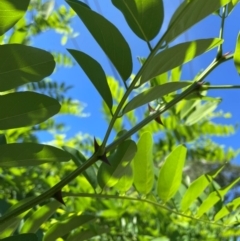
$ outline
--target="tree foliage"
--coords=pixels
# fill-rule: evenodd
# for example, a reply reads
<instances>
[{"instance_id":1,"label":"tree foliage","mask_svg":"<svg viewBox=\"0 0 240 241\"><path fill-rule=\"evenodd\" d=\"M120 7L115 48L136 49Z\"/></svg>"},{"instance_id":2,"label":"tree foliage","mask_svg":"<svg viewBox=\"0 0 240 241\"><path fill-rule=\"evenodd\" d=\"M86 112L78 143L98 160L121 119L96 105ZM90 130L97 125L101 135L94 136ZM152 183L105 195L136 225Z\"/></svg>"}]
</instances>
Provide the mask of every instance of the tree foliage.
<instances>
[{"instance_id":1,"label":"tree foliage","mask_svg":"<svg viewBox=\"0 0 240 241\"><path fill-rule=\"evenodd\" d=\"M220 65L227 61L233 61L239 74L239 56L240 42L238 36L235 53L222 53L224 23L239 1L221 0L199 0L183 1L173 15L166 31L158 38L164 19L164 1L112 0L112 4L122 13L131 30L141 39L145 41L149 49L149 56L139 58L140 67L136 75L132 75L132 55L130 45L118 28L102 15L94 11L85 3L75 0L65 0L69 7L61 6L55 9L53 0L48 1L43 4L39 1L28 1L2 0L0 6L3 21L0 28L1 40L0 88L1 92L0 135L1 171L0 216L0 239L8 241L27 240L64 240L69 241L84 240L231 240L238 235L240 199L233 193L233 187L238 185L240 179L237 174L226 180L218 177L229 177L235 167L229 162L238 155L239 150L226 149L211 140L211 136L227 136L233 134L236 129L233 125L216 124L213 118L220 117L228 118L230 114L216 111L221 99L209 96L207 90L239 88L239 86L215 86L205 82L206 77ZM102 98L102 112L109 125L103 140L77 135L67 141L57 134L50 145L39 143L36 132L42 130L60 130L65 125L56 123L53 115L64 114L82 115L81 103L66 97L66 91L71 87L45 78L55 70L55 64L69 66L74 63L71 58L60 53L51 53L44 50L29 46L34 36L49 29L53 29L63 35L62 43L76 35L70 25L74 12L85 25L120 75L118 80L106 75L103 66L92 57L81 51L74 49L67 49L84 71ZM221 23L220 36L216 38L202 39L172 45L173 40L212 13L219 15ZM184 81L181 77L181 66L212 49L217 49L216 56L210 65L192 80ZM111 132L115 133L116 138L107 146ZM156 39L157 43L153 47L151 39ZM200 166L202 171L196 169Z\"/></svg>"}]
</instances>

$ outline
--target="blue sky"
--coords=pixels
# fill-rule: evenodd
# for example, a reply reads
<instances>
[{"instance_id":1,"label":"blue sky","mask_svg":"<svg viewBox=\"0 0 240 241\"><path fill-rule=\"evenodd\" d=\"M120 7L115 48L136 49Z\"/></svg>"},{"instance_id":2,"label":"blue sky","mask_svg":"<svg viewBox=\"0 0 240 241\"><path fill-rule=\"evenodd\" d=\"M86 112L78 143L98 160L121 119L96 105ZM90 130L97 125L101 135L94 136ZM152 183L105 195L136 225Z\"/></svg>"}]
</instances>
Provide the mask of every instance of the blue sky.
<instances>
[{"instance_id":1,"label":"blue sky","mask_svg":"<svg viewBox=\"0 0 240 241\"><path fill-rule=\"evenodd\" d=\"M107 125L101 113L101 98L87 77L78 65L71 68L61 68L51 76L55 80L64 81L68 84L75 87L68 93L73 97L87 104L84 111L91 115L86 118L71 117L67 116L63 117L57 117L65 121L70 128L68 130L66 134L70 137L78 132L87 133L93 136L103 138ZM131 30L126 23L124 18L120 12L112 5L110 0L101 1L93 0L84 1L89 4L92 9L97 11L104 15L110 21L117 26L129 44L132 52L134 67L133 73L135 74L139 67L137 56L146 57L149 53L146 43L137 37ZM88 31L79 18L75 16L72 26L76 32L79 32L79 36L73 40L78 44L78 49L85 52L97 60L103 67L107 75L114 75L107 58ZM239 123L240 117L239 105L240 99L240 90L228 90L216 91L210 91L208 95L221 97L224 99L217 109L232 113L232 119L215 118L215 122L219 123L232 124ZM189 41L202 38L219 37L220 18L216 16L212 15L193 27L186 33L178 38L174 43ZM240 3L226 20L224 36L225 38L223 52L234 52L237 35L240 30ZM229 61L210 74L207 79L212 84L240 84L240 78L235 69L233 62ZM59 51L67 53L66 48L76 48L72 40L68 40L67 44L63 46L60 43L61 37L53 32L49 31L42 34L33 40L33 45L48 50ZM208 66L215 56L217 50L213 50L203 56L197 58L189 64L184 65L183 80L190 80L201 70ZM165 31L171 16L181 1L179 0L164 1L165 15L164 23L159 35L151 42L153 46L157 41L160 35ZM238 130L236 135L225 138L213 138L219 143L236 148L240 148L240 134ZM67 5L63 0L56 0L58 7L62 4Z\"/></svg>"}]
</instances>

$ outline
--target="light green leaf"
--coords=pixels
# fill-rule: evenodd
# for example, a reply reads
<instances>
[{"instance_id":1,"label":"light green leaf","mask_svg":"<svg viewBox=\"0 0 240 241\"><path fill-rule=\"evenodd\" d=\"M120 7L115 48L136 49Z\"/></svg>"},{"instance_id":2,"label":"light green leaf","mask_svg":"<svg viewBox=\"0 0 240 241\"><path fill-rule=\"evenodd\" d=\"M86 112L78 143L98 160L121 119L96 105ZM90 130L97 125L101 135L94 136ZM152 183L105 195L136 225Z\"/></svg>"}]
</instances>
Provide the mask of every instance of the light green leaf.
<instances>
[{"instance_id":1,"label":"light green leaf","mask_svg":"<svg viewBox=\"0 0 240 241\"><path fill-rule=\"evenodd\" d=\"M8 43L10 44L17 43L22 44L26 38L27 34L28 34L27 31L27 22L25 18L21 18L14 27L13 31L10 37L9 38Z\"/></svg>"},{"instance_id":2,"label":"light green leaf","mask_svg":"<svg viewBox=\"0 0 240 241\"><path fill-rule=\"evenodd\" d=\"M0 145L0 154L1 152L0 165L2 167L8 167L29 166L33 166L38 165L49 162L65 162L71 160L71 159L70 155L66 152L58 148L52 146L39 144L35 143L10 143L12 144Z\"/></svg>"},{"instance_id":3,"label":"light green leaf","mask_svg":"<svg viewBox=\"0 0 240 241\"><path fill-rule=\"evenodd\" d=\"M234 54L234 63L237 70L238 74L240 74L240 34L239 32L237 39L236 46Z\"/></svg>"},{"instance_id":4,"label":"light green leaf","mask_svg":"<svg viewBox=\"0 0 240 241\"><path fill-rule=\"evenodd\" d=\"M110 165L107 165L107 164L103 162L100 167L98 171L97 180L98 178L98 183L103 190L106 187L113 187L125 173L125 169L134 157L137 150L137 147L134 141L130 140L126 140L121 144L119 146L115 152L110 156L108 158Z\"/></svg>"},{"instance_id":5,"label":"light green leaf","mask_svg":"<svg viewBox=\"0 0 240 241\"><path fill-rule=\"evenodd\" d=\"M157 191L160 198L165 202L169 200L175 195L179 188L181 184L182 178L182 173L186 157L187 150L185 146L184 145L180 145L174 149L167 157L163 165L160 170L158 180Z\"/></svg>"},{"instance_id":6,"label":"light green leaf","mask_svg":"<svg viewBox=\"0 0 240 241\"><path fill-rule=\"evenodd\" d=\"M79 151L73 148L65 146L61 147L72 156L71 157L74 162L77 166L81 166L86 160L85 156ZM97 187L97 177L93 166L90 166L82 173L94 189Z\"/></svg>"},{"instance_id":7,"label":"light green leaf","mask_svg":"<svg viewBox=\"0 0 240 241\"><path fill-rule=\"evenodd\" d=\"M99 14L93 11L85 4L79 1L75 0L65 0L74 10L81 19L87 28L93 36L105 53L109 58L123 79L126 80L128 79L132 72L132 60L131 51L126 41L118 29L110 22L105 18Z\"/></svg>"},{"instance_id":8,"label":"light green leaf","mask_svg":"<svg viewBox=\"0 0 240 241\"><path fill-rule=\"evenodd\" d=\"M3 241L37 241L39 240L37 236L35 234L31 233L27 234L15 235L14 236L2 239L0 240Z\"/></svg>"},{"instance_id":9,"label":"light green leaf","mask_svg":"<svg viewBox=\"0 0 240 241\"><path fill-rule=\"evenodd\" d=\"M80 51L75 50L71 49L68 49L68 50L82 68L103 99L105 101L111 111L113 103L112 96L107 80L106 76L100 64L95 60L88 55Z\"/></svg>"},{"instance_id":10,"label":"light green leaf","mask_svg":"<svg viewBox=\"0 0 240 241\"><path fill-rule=\"evenodd\" d=\"M163 96L180 89L183 88L187 87L188 85L193 84L190 82L170 82L160 85L154 86L136 96L128 103L126 105L123 110L123 114L124 114L141 106L159 98L163 97Z\"/></svg>"},{"instance_id":11,"label":"light green leaf","mask_svg":"<svg viewBox=\"0 0 240 241\"><path fill-rule=\"evenodd\" d=\"M184 195L181 202L181 209L183 212L187 211L187 210L189 207L202 193L212 181L222 170L225 166L226 165L223 165L217 169L200 176L201 177L199 177L191 183Z\"/></svg>"},{"instance_id":12,"label":"light green leaf","mask_svg":"<svg viewBox=\"0 0 240 241\"><path fill-rule=\"evenodd\" d=\"M165 41L168 43L172 41L181 34L183 33L194 25L214 12L230 2L230 0L194 0L190 1L183 1L172 17L169 24L168 28L164 36L163 41Z\"/></svg>"},{"instance_id":13,"label":"light green leaf","mask_svg":"<svg viewBox=\"0 0 240 241\"><path fill-rule=\"evenodd\" d=\"M61 204L61 203L57 201L53 201L43 206L36 211L29 217L27 219L24 223L21 229L20 233L36 233L42 224L47 220L48 220Z\"/></svg>"},{"instance_id":14,"label":"light green leaf","mask_svg":"<svg viewBox=\"0 0 240 241\"><path fill-rule=\"evenodd\" d=\"M146 195L151 192L154 182L153 158L153 143L152 134L149 132L144 132L140 137L140 138L137 144L137 152L133 162L134 184L138 192L144 195Z\"/></svg>"},{"instance_id":15,"label":"light green leaf","mask_svg":"<svg viewBox=\"0 0 240 241\"><path fill-rule=\"evenodd\" d=\"M201 103L200 103L194 107L196 108L187 118L185 124L188 125L192 125L199 121L214 111L217 107L219 103L219 99L218 101L210 102L205 103L201 105Z\"/></svg>"},{"instance_id":16,"label":"light green leaf","mask_svg":"<svg viewBox=\"0 0 240 241\"><path fill-rule=\"evenodd\" d=\"M20 0L22 1L16 0L1 0L0 3L0 36L2 35L15 25L23 16L27 10L30 0Z\"/></svg>"},{"instance_id":17,"label":"light green leaf","mask_svg":"<svg viewBox=\"0 0 240 241\"><path fill-rule=\"evenodd\" d=\"M226 216L232 212L236 211L237 209L240 205L240 197L237 198L232 201L228 203L219 210L214 217L214 221L217 221L221 219Z\"/></svg>"},{"instance_id":18,"label":"light green leaf","mask_svg":"<svg viewBox=\"0 0 240 241\"><path fill-rule=\"evenodd\" d=\"M218 201L222 200L224 196L228 193L235 184L239 182L240 178L240 177L236 179L235 179L232 183L223 188L219 189L216 193L216 191L210 193L210 194L203 202L199 208L196 215L199 218L205 213L213 207Z\"/></svg>"},{"instance_id":19,"label":"light green leaf","mask_svg":"<svg viewBox=\"0 0 240 241\"><path fill-rule=\"evenodd\" d=\"M52 73L55 67L55 62L53 56L48 52L41 49L36 48L19 44L8 44L4 45L0 45L0 51L1 53L0 58L1 62L0 69L0 91L4 91L15 88L24 84L31 82L36 82L41 80Z\"/></svg>"},{"instance_id":20,"label":"light green leaf","mask_svg":"<svg viewBox=\"0 0 240 241\"><path fill-rule=\"evenodd\" d=\"M59 112L61 106L58 101L52 98L45 95L27 91L25 92L17 92L4 95L0 96L0 110L1 108L0 117L0 130L2 130L22 127L35 125L43 122Z\"/></svg>"},{"instance_id":21,"label":"light green leaf","mask_svg":"<svg viewBox=\"0 0 240 241\"><path fill-rule=\"evenodd\" d=\"M161 27L163 22L164 14L163 4L162 0L150 0L146 1L138 0L112 0L112 2L123 14L128 24L134 33L140 38L147 42L153 39L158 33Z\"/></svg>"},{"instance_id":22,"label":"light green leaf","mask_svg":"<svg viewBox=\"0 0 240 241\"><path fill-rule=\"evenodd\" d=\"M227 8L228 12L228 17L230 15L233 10L239 2L239 0L231 0L228 5L228 10Z\"/></svg>"},{"instance_id":23,"label":"light green leaf","mask_svg":"<svg viewBox=\"0 0 240 241\"><path fill-rule=\"evenodd\" d=\"M174 68L188 62L198 56L220 45L223 41L222 39L214 38L208 39L201 39L189 42L182 43L166 49L155 55L145 68L142 76L140 82L142 84L153 78Z\"/></svg>"},{"instance_id":24,"label":"light green leaf","mask_svg":"<svg viewBox=\"0 0 240 241\"><path fill-rule=\"evenodd\" d=\"M58 222L52 225L47 231L43 239L43 241L51 241L55 240L59 237L61 237L67 234L72 231L72 230L90 222L96 219L96 217L89 215L82 215L80 216L74 215L69 218L61 222Z\"/></svg>"}]
</instances>

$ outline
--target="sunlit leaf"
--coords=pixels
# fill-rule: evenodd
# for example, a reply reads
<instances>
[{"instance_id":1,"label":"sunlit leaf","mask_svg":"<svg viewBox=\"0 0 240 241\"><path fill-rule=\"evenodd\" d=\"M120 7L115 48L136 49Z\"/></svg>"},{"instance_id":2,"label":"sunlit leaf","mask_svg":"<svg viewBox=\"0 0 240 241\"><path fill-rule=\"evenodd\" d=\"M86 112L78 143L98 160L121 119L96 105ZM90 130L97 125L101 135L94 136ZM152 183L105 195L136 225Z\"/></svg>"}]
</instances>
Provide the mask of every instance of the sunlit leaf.
<instances>
[{"instance_id":1,"label":"sunlit leaf","mask_svg":"<svg viewBox=\"0 0 240 241\"><path fill-rule=\"evenodd\" d=\"M223 6L229 3L231 0L195 0L191 1L183 1L182 3L179 7L175 12L171 19L167 30L164 36L163 41L165 41L168 43L172 41L181 34L203 19L208 16L215 11L219 9Z\"/></svg>"},{"instance_id":2,"label":"sunlit leaf","mask_svg":"<svg viewBox=\"0 0 240 241\"><path fill-rule=\"evenodd\" d=\"M201 103L194 107L196 108L187 118L185 124L187 125L191 125L199 121L214 111L217 107L219 103L219 101L216 101L212 102L208 102L201 105Z\"/></svg>"},{"instance_id":3,"label":"sunlit leaf","mask_svg":"<svg viewBox=\"0 0 240 241\"><path fill-rule=\"evenodd\" d=\"M73 230L96 219L96 217L89 215L82 215L80 216L74 215L70 217L61 222L58 222L54 224L49 228L44 236L43 241L51 241L55 240L59 237L61 237L67 234Z\"/></svg>"},{"instance_id":4,"label":"sunlit leaf","mask_svg":"<svg viewBox=\"0 0 240 241\"><path fill-rule=\"evenodd\" d=\"M42 14L44 19L48 19L48 18L51 14L54 8L55 2L55 0L51 0L44 2L44 3L41 7L41 14Z\"/></svg>"},{"instance_id":5,"label":"sunlit leaf","mask_svg":"<svg viewBox=\"0 0 240 241\"><path fill-rule=\"evenodd\" d=\"M163 4L162 0L150 0L146 1L138 0L112 0L112 2L123 14L128 24L134 33L140 38L146 41L152 40L158 33L162 25L163 21L164 12L163 11Z\"/></svg>"},{"instance_id":6,"label":"sunlit leaf","mask_svg":"<svg viewBox=\"0 0 240 241\"><path fill-rule=\"evenodd\" d=\"M134 185L139 193L146 195L152 190L154 181L153 159L153 141L152 134L149 132L144 132L140 137L140 138L137 144L137 152L135 158L134 156L133 165L134 181Z\"/></svg>"},{"instance_id":7,"label":"sunlit leaf","mask_svg":"<svg viewBox=\"0 0 240 241\"><path fill-rule=\"evenodd\" d=\"M45 95L27 91L25 92L20 92L12 93L0 96L0 110L1 108L0 117L0 130L2 130L22 127L35 125L43 122L59 112L61 106L58 101L52 98Z\"/></svg>"},{"instance_id":8,"label":"sunlit leaf","mask_svg":"<svg viewBox=\"0 0 240 241\"><path fill-rule=\"evenodd\" d=\"M170 82L160 85L154 86L136 96L128 103L126 105L123 110L123 114L124 114L141 106L159 98L163 97L163 96L180 89L183 88L184 88L191 84L191 82Z\"/></svg>"},{"instance_id":9,"label":"sunlit leaf","mask_svg":"<svg viewBox=\"0 0 240 241\"><path fill-rule=\"evenodd\" d=\"M240 178L237 178L230 184L225 187L222 188L217 191L211 192L209 196L205 199L199 208L196 215L197 217L201 217L201 216L212 208L217 202L222 200L222 199L231 189L235 184L239 182Z\"/></svg>"},{"instance_id":10,"label":"sunlit leaf","mask_svg":"<svg viewBox=\"0 0 240 241\"><path fill-rule=\"evenodd\" d=\"M158 180L157 191L160 198L165 202L169 200L175 195L179 188L181 184L182 178L182 174L185 161L186 157L187 150L185 146L181 145L180 145L174 149L166 158L163 165L160 170Z\"/></svg>"},{"instance_id":11,"label":"sunlit leaf","mask_svg":"<svg viewBox=\"0 0 240 241\"><path fill-rule=\"evenodd\" d=\"M1 152L0 165L2 167L8 167L29 166L33 166L38 165L49 162L65 162L70 160L71 159L70 155L66 152L58 148L52 146L34 143L10 143L12 144L0 145L0 154Z\"/></svg>"},{"instance_id":12,"label":"sunlit leaf","mask_svg":"<svg viewBox=\"0 0 240 241\"><path fill-rule=\"evenodd\" d=\"M98 178L98 183L103 190L106 187L113 187L125 173L125 169L130 162L131 162L135 155L137 150L137 147L134 141L130 140L127 140L122 143L121 143L117 149L113 154L108 157L110 164L111 165L107 165L104 163L102 163L98 171L97 180Z\"/></svg>"},{"instance_id":13,"label":"sunlit leaf","mask_svg":"<svg viewBox=\"0 0 240 241\"><path fill-rule=\"evenodd\" d=\"M0 36L2 35L15 25L17 22L17 21L21 19L27 10L30 0L20 0L22 1L16 0L1 0L0 3Z\"/></svg>"},{"instance_id":14,"label":"sunlit leaf","mask_svg":"<svg viewBox=\"0 0 240 241\"><path fill-rule=\"evenodd\" d=\"M38 237L37 235L32 233L27 233L29 234L14 235L14 236L2 239L0 240L3 241L39 241Z\"/></svg>"},{"instance_id":15,"label":"sunlit leaf","mask_svg":"<svg viewBox=\"0 0 240 241\"><path fill-rule=\"evenodd\" d=\"M47 220L48 220L61 204L57 201L53 201L49 203L42 206L29 217L27 219L24 223L21 229L20 233L33 233L37 232L41 225Z\"/></svg>"},{"instance_id":16,"label":"sunlit leaf","mask_svg":"<svg viewBox=\"0 0 240 241\"><path fill-rule=\"evenodd\" d=\"M222 170L225 166L225 164L217 169L203 175L202 175L192 182L185 193L182 199L181 204L181 210L185 212L194 201L198 198L211 182Z\"/></svg>"},{"instance_id":17,"label":"sunlit leaf","mask_svg":"<svg viewBox=\"0 0 240 241\"><path fill-rule=\"evenodd\" d=\"M0 45L0 51L1 53L0 58L1 62L0 69L0 91L4 91L15 88L24 84L31 82L36 82L41 80L45 77L50 75L53 71L55 67L55 62L53 56L48 52L41 49L36 48L19 44L8 44L4 45Z\"/></svg>"},{"instance_id":18,"label":"sunlit leaf","mask_svg":"<svg viewBox=\"0 0 240 241\"><path fill-rule=\"evenodd\" d=\"M71 155L72 160L74 161L77 166L81 166L86 160L85 156L80 152L77 150L73 148L65 146L62 147L62 148ZM94 189L97 187L97 177L93 166L91 166L88 168L82 173Z\"/></svg>"},{"instance_id":19,"label":"sunlit leaf","mask_svg":"<svg viewBox=\"0 0 240 241\"><path fill-rule=\"evenodd\" d=\"M240 34L239 32L237 39L236 46L234 54L234 63L238 73L240 74Z\"/></svg>"},{"instance_id":20,"label":"sunlit leaf","mask_svg":"<svg viewBox=\"0 0 240 241\"><path fill-rule=\"evenodd\" d=\"M74 10L81 19L87 28L93 36L105 53L109 58L123 79L126 80L128 79L132 72L132 62L131 51L126 41L118 29L110 22L105 18L99 14L91 10L87 5L82 2L75 0L65 0Z\"/></svg>"},{"instance_id":21,"label":"sunlit leaf","mask_svg":"<svg viewBox=\"0 0 240 241\"><path fill-rule=\"evenodd\" d=\"M142 84L151 79L176 67L181 65L210 50L216 47L221 44L223 40L216 38L215 39L211 38L212 39L201 39L189 42L182 43L174 46L162 51L153 57L146 67L140 81Z\"/></svg>"},{"instance_id":22,"label":"sunlit leaf","mask_svg":"<svg viewBox=\"0 0 240 241\"><path fill-rule=\"evenodd\" d=\"M68 49L68 50L82 68L88 77L99 93L108 106L111 111L112 106L113 102L111 92L107 81L106 76L100 64L95 60L88 55L83 52L71 49Z\"/></svg>"}]
</instances>

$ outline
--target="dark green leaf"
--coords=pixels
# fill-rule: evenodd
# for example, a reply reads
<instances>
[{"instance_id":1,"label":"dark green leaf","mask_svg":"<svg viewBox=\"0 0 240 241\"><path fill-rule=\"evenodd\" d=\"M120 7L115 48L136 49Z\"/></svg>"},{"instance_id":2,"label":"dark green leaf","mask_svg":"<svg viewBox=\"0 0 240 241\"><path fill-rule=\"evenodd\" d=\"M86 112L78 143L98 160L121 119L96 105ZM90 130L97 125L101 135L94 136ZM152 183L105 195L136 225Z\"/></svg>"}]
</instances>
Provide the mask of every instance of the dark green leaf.
<instances>
[{"instance_id":1,"label":"dark green leaf","mask_svg":"<svg viewBox=\"0 0 240 241\"><path fill-rule=\"evenodd\" d=\"M71 49L67 49L75 59L80 66L84 71L101 96L108 106L111 111L113 103L112 96L106 77L106 76L100 64L95 60L88 55L83 52Z\"/></svg>"},{"instance_id":2,"label":"dark green leaf","mask_svg":"<svg viewBox=\"0 0 240 241\"><path fill-rule=\"evenodd\" d=\"M51 241L55 240L59 237L61 237L67 234L72 231L72 230L77 228L94 220L96 217L89 215L85 215L77 216L75 215L61 222L58 222L52 225L47 231L43 239L43 241Z\"/></svg>"},{"instance_id":3,"label":"dark green leaf","mask_svg":"<svg viewBox=\"0 0 240 241\"><path fill-rule=\"evenodd\" d=\"M228 12L228 16L229 16L239 2L239 0L231 0L228 5L228 10L227 8Z\"/></svg>"},{"instance_id":4,"label":"dark green leaf","mask_svg":"<svg viewBox=\"0 0 240 241\"><path fill-rule=\"evenodd\" d=\"M71 159L70 155L66 152L58 148L52 146L33 143L10 143L12 144L0 145L0 151L1 155L0 164L1 167L8 167L29 166L33 166L38 165L49 162L65 162L70 160Z\"/></svg>"},{"instance_id":5,"label":"dark green leaf","mask_svg":"<svg viewBox=\"0 0 240 241\"><path fill-rule=\"evenodd\" d=\"M15 25L23 16L27 10L30 0L20 0L22 1L16 0L1 0L0 3L0 23L1 21L0 28L0 36L2 35Z\"/></svg>"},{"instance_id":6,"label":"dark green leaf","mask_svg":"<svg viewBox=\"0 0 240 241\"><path fill-rule=\"evenodd\" d=\"M14 236L2 239L0 240L3 241L39 241L38 236L37 238L36 234L30 233L26 234L16 235Z\"/></svg>"},{"instance_id":7,"label":"dark green leaf","mask_svg":"<svg viewBox=\"0 0 240 241\"><path fill-rule=\"evenodd\" d=\"M137 150L137 147L134 141L130 140L127 140L120 144L116 151L112 155L108 157L110 164L111 165L107 165L104 163L102 163L98 171L98 173L97 177L99 186L103 189L106 187L113 187L125 173L125 169L134 157Z\"/></svg>"},{"instance_id":8,"label":"dark green leaf","mask_svg":"<svg viewBox=\"0 0 240 241\"><path fill-rule=\"evenodd\" d=\"M62 148L71 155L72 160L74 161L77 166L81 166L86 160L85 156L83 156L83 154L77 150L73 148L65 146L62 147ZM88 181L94 189L97 187L97 177L93 166L90 166L87 170L83 172L83 174Z\"/></svg>"},{"instance_id":9,"label":"dark green leaf","mask_svg":"<svg viewBox=\"0 0 240 241\"><path fill-rule=\"evenodd\" d=\"M0 96L0 110L1 108L0 117L0 130L2 130L22 127L35 125L43 122L59 112L61 106L58 101L52 98L45 95L27 91L25 92L20 92L12 93Z\"/></svg>"},{"instance_id":10,"label":"dark green leaf","mask_svg":"<svg viewBox=\"0 0 240 241\"><path fill-rule=\"evenodd\" d=\"M234 63L238 73L240 76L240 34L239 32L237 39L236 46L234 54Z\"/></svg>"},{"instance_id":11,"label":"dark green leaf","mask_svg":"<svg viewBox=\"0 0 240 241\"><path fill-rule=\"evenodd\" d=\"M206 188L219 173L221 172L225 165L222 166L216 170L210 172L203 175L202 175L192 182L188 188L182 199L181 204L181 210L185 212L189 207L202 193Z\"/></svg>"},{"instance_id":12,"label":"dark green leaf","mask_svg":"<svg viewBox=\"0 0 240 241\"><path fill-rule=\"evenodd\" d=\"M172 41L181 34L203 19L208 16L212 13L230 2L230 0L210 0L212 1L206 0L195 0L191 1L183 1L182 3L176 11L170 21L170 23L163 39L163 41L165 41L168 43Z\"/></svg>"},{"instance_id":13,"label":"dark green leaf","mask_svg":"<svg viewBox=\"0 0 240 241\"><path fill-rule=\"evenodd\" d=\"M140 138L137 144L137 152L133 162L134 180L134 184L138 192L142 194L146 195L152 191L154 180L153 158L153 141L152 134L149 132L144 132L140 137Z\"/></svg>"},{"instance_id":14,"label":"dark green leaf","mask_svg":"<svg viewBox=\"0 0 240 241\"><path fill-rule=\"evenodd\" d=\"M65 0L74 10L81 19L90 32L103 50L109 58L123 79L126 80L128 79L132 72L132 62L131 51L126 41L118 29L110 22L105 18L97 13L93 11L85 4L79 1L73 0Z\"/></svg>"},{"instance_id":15,"label":"dark green leaf","mask_svg":"<svg viewBox=\"0 0 240 241\"><path fill-rule=\"evenodd\" d=\"M31 82L36 82L41 80L45 77L50 75L53 71L55 67L55 62L53 56L49 52L36 48L28 46L17 44L8 44L4 45L0 45L0 51L1 55L0 56L1 63L0 68L0 91L4 91L15 88L24 84Z\"/></svg>"},{"instance_id":16,"label":"dark green leaf","mask_svg":"<svg viewBox=\"0 0 240 241\"><path fill-rule=\"evenodd\" d=\"M123 114L124 114L141 106L159 98L163 97L163 96L180 89L183 88L184 88L191 84L191 82L171 82L155 86L141 93L135 97L128 103L126 105L123 110Z\"/></svg>"},{"instance_id":17,"label":"dark green leaf","mask_svg":"<svg viewBox=\"0 0 240 241\"><path fill-rule=\"evenodd\" d=\"M216 38L215 39L211 38L212 39L201 39L190 42L181 43L168 49L162 51L153 57L146 67L140 81L142 84L155 77L185 63L206 52L216 47L221 44L223 40Z\"/></svg>"},{"instance_id":18,"label":"dark green leaf","mask_svg":"<svg viewBox=\"0 0 240 241\"><path fill-rule=\"evenodd\" d=\"M27 219L24 223L21 229L20 233L36 233L42 224L47 220L48 220L61 204L57 201L53 201L43 206L36 211L29 217Z\"/></svg>"},{"instance_id":19,"label":"dark green leaf","mask_svg":"<svg viewBox=\"0 0 240 241\"><path fill-rule=\"evenodd\" d=\"M4 134L0 134L0 145L7 144L7 142L6 138Z\"/></svg>"},{"instance_id":20,"label":"dark green leaf","mask_svg":"<svg viewBox=\"0 0 240 241\"><path fill-rule=\"evenodd\" d=\"M162 0L150 0L146 1L138 0L112 0L112 2L123 14L128 24L134 33L140 38L147 42L153 39L158 33L161 27L163 22L164 14L163 4Z\"/></svg>"},{"instance_id":21,"label":"dark green leaf","mask_svg":"<svg viewBox=\"0 0 240 241\"><path fill-rule=\"evenodd\" d=\"M161 167L158 179L158 184L157 189L159 197L165 202L169 200L175 195L179 188L181 184L182 178L182 174L185 161L186 157L187 150L185 146L181 145L177 147L169 154L164 162L163 166Z\"/></svg>"}]
</instances>

